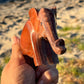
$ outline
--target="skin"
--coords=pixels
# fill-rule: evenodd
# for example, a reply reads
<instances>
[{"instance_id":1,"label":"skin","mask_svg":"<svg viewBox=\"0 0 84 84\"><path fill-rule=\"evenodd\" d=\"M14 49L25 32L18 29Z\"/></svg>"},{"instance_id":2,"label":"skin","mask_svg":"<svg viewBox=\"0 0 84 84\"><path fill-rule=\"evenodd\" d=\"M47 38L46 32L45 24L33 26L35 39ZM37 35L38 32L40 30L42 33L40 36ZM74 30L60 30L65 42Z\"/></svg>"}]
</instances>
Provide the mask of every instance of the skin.
<instances>
[{"instance_id":1,"label":"skin","mask_svg":"<svg viewBox=\"0 0 84 84\"><path fill-rule=\"evenodd\" d=\"M10 59L8 63L4 68L2 72L1 80L1 84L57 84L58 80L58 72L55 67L55 65L44 65L40 66L35 70L29 65L25 62L25 60L21 52L20 46L20 42L19 38L18 38L14 36L13 38L12 45L12 54Z\"/></svg>"}]
</instances>

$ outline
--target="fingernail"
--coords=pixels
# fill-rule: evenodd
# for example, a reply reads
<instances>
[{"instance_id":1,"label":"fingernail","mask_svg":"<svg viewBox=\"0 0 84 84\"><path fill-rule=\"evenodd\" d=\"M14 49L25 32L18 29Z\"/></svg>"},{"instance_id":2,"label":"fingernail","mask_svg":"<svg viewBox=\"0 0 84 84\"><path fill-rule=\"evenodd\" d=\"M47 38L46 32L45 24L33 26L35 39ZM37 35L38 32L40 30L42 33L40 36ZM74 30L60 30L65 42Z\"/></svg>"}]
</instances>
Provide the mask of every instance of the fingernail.
<instances>
[{"instance_id":1,"label":"fingernail","mask_svg":"<svg viewBox=\"0 0 84 84\"><path fill-rule=\"evenodd\" d=\"M14 37L12 37L12 44L13 44L17 43L17 39L14 35Z\"/></svg>"},{"instance_id":2,"label":"fingernail","mask_svg":"<svg viewBox=\"0 0 84 84\"><path fill-rule=\"evenodd\" d=\"M12 36L12 44L16 44L17 42L19 45L19 41L18 37L14 36L13 38Z\"/></svg>"},{"instance_id":3,"label":"fingernail","mask_svg":"<svg viewBox=\"0 0 84 84\"><path fill-rule=\"evenodd\" d=\"M42 80L38 83L40 84L44 84L44 81Z\"/></svg>"}]
</instances>

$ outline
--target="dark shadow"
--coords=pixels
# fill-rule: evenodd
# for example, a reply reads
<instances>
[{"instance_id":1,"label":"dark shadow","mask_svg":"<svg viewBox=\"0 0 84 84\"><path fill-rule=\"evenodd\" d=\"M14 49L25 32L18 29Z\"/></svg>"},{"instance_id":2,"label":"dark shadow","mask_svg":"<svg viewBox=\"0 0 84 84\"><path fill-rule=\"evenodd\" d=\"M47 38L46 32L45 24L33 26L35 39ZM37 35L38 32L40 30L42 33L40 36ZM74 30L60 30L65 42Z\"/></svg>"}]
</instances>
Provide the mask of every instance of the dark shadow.
<instances>
[{"instance_id":1,"label":"dark shadow","mask_svg":"<svg viewBox=\"0 0 84 84\"><path fill-rule=\"evenodd\" d=\"M74 56L78 58L80 56L76 54Z\"/></svg>"},{"instance_id":2,"label":"dark shadow","mask_svg":"<svg viewBox=\"0 0 84 84\"><path fill-rule=\"evenodd\" d=\"M8 2L10 0L0 0L0 4L2 4Z\"/></svg>"},{"instance_id":3,"label":"dark shadow","mask_svg":"<svg viewBox=\"0 0 84 84\"><path fill-rule=\"evenodd\" d=\"M0 57L10 56L11 55L11 51L13 50L10 49L0 55Z\"/></svg>"},{"instance_id":4,"label":"dark shadow","mask_svg":"<svg viewBox=\"0 0 84 84\"><path fill-rule=\"evenodd\" d=\"M4 19L9 18L10 19L14 18L17 19L18 17L11 15L7 15L9 16L5 16Z\"/></svg>"},{"instance_id":5,"label":"dark shadow","mask_svg":"<svg viewBox=\"0 0 84 84\"><path fill-rule=\"evenodd\" d=\"M26 55L24 55L25 60L27 64L28 64L35 69L37 67L35 67L33 58L30 57Z\"/></svg>"},{"instance_id":6,"label":"dark shadow","mask_svg":"<svg viewBox=\"0 0 84 84\"><path fill-rule=\"evenodd\" d=\"M12 28L16 25L18 25L14 22L13 24L8 26L7 28L9 29L11 27Z\"/></svg>"},{"instance_id":7,"label":"dark shadow","mask_svg":"<svg viewBox=\"0 0 84 84\"><path fill-rule=\"evenodd\" d=\"M2 35L2 33L8 32L10 27L11 28L12 28L16 25L17 25L15 22L11 25L7 26L7 27L4 31L0 31L0 35Z\"/></svg>"},{"instance_id":8,"label":"dark shadow","mask_svg":"<svg viewBox=\"0 0 84 84\"><path fill-rule=\"evenodd\" d=\"M26 3L29 3L33 0L26 0Z\"/></svg>"},{"instance_id":9,"label":"dark shadow","mask_svg":"<svg viewBox=\"0 0 84 84\"><path fill-rule=\"evenodd\" d=\"M66 21L62 21L60 22L67 23Z\"/></svg>"},{"instance_id":10,"label":"dark shadow","mask_svg":"<svg viewBox=\"0 0 84 84\"><path fill-rule=\"evenodd\" d=\"M18 6L16 7L19 8L25 5L23 4L25 3L22 3Z\"/></svg>"},{"instance_id":11,"label":"dark shadow","mask_svg":"<svg viewBox=\"0 0 84 84\"><path fill-rule=\"evenodd\" d=\"M22 31L22 30L21 29L18 33L20 36Z\"/></svg>"},{"instance_id":12,"label":"dark shadow","mask_svg":"<svg viewBox=\"0 0 84 84\"><path fill-rule=\"evenodd\" d=\"M71 7L67 7L66 10L70 10L74 8L73 6L69 6Z\"/></svg>"},{"instance_id":13,"label":"dark shadow","mask_svg":"<svg viewBox=\"0 0 84 84\"><path fill-rule=\"evenodd\" d=\"M21 22L23 20L21 19L20 19L15 22Z\"/></svg>"},{"instance_id":14,"label":"dark shadow","mask_svg":"<svg viewBox=\"0 0 84 84\"><path fill-rule=\"evenodd\" d=\"M72 34L71 34L70 38L76 37L78 34L76 33Z\"/></svg>"},{"instance_id":15,"label":"dark shadow","mask_svg":"<svg viewBox=\"0 0 84 84\"><path fill-rule=\"evenodd\" d=\"M2 24L6 25L7 23L5 21L1 21L3 22L0 22L0 24Z\"/></svg>"},{"instance_id":16,"label":"dark shadow","mask_svg":"<svg viewBox=\"0 0 84 84\"><path fill-rule=\"evenodd\" d=\"M82 7L82 5L78 5L78 7Z\"/></svg>"},{"instance_id":17,"label":"dark shadow","mask_svg":"<svg viewBox=\"0 0 84 84\"><path fill-rule=\"evenodd\" d=\"M2 31L0 31L0 35L2 35Z\"/></svg>"},{"instance_id":18,"label":"dark shadow","mask_svg":"<svg viewBox=\"0 0 84 84\"><path fill-rule=\"evenodd\" d=\"M62 27L58 25L57 24L57 29L62 29Z\"/></svg>"},{"instance_id":19,"label":"dark shadow","mask_svg":"<svg viewBox=\"0 0 84 84\"><path fill-rule=\"evenodd\" d=\"M10 0L10 2L14 2L16 0Z\"/></svg>"},{"instance_id":20,"label":"dark shadow","mask_svg":"<svg viewBox=\"0 0 84 84\"><path fill-rule=\"evenodd\" d=\"M24 10L29 10L29 8L24 8Z\"/></svg>"},{"instance_id":21,"label":"dark shadow","mask_svg":"<svg viewBox=\"0 0 84 84\"><path fill-rule=\"evenodd\" d=\"M0 46L0 50L2 46L2 45L1 43Z\"/></svg>"},{"instance_id":22,"label":"dark shadow","mask_svg":"<svg viewBox=\"0 0 84 84\"><path fill-rule=\"evenodd\" d=\"M74 16L70 16L70 18L75 19L73 18L77 18Z\"/></svg>"},{"instance_id":23,"label":"dark shadow","mask_svg":"<svg viewBox=\"0 0 84 84\"><path fill-rule=\"evenodd\" d=\"M57 3L61 3L61 1L59 0L53 3L59 4Z\"/></svg>"},{"instance_id":24,"label":"dark shadow","mask_svg":"<svg viewBox=\"0 0 84 84\"><path fill-rule=\"evenodd\" d=\"M84 2L84 0L79 0L79 4L80 3Z\"/></svg>"},{"instance_id":25,"label":"dark shadow","mask_svg":"<svg viewBox=\"0 0 84 84\"><path fill-rule=\"evenodd\" d=\"M62 18L57 17L57 20L60 20Z\"/></svg>"}]
</instances>

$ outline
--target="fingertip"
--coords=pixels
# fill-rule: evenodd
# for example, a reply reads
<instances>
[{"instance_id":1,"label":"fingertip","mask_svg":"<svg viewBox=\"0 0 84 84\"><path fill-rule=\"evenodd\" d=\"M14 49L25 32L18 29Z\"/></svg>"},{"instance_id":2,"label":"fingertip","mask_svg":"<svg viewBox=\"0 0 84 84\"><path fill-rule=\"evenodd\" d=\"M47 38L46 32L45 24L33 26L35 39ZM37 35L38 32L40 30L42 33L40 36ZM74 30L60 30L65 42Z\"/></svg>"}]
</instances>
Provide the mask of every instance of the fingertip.
<instances>
[{"instance_id":1,"label":"fingertip","mask_svg":"<svg viewBox=\"0 0 84 84\"><path fill-rule=\"evenodd\" d=\"M14 36L12 38L12 56L15 57L20 56L18 57L22 58L22 55L20 47L20 41L18 37Z\"/></svg>"},{"instance_id":2,"label":"fingertip","mask_svg":"<svg viewBox=\"0 0 84 84\"><path fill-rule=\"evenodd\" d=\"M12 39L12 45L16 43L16 36L13 36Z\"/></svg>"},{"instance_id":3,"label":"fingertip","mask_svg":"<svg viewBox=\"0 0 84 84\"><path fill-rule=\"evenodd\" d=\"M53 68L49 70L44 73L44 74L48 80L53 80L57 78L58 76L58 71L54 68Z\"/></svg>"},{"instance_id":4,"label":"fingertip","mask_svg":"<svg viewBox=\"0 0 84 84\"><path fill-rule=\"evenodd\" d=\"M36 79L39 79L45 71L49 69L51 67L44 65L40 65L42 66L37 67L35 71L36 71Z\"/></svg>"},{"instance_id":5,"label":"fingertip","mask_svg":"<svg viewBox=\"0 0 84 84\"><path fill-rule=\"evenodd\" d=\"M13 36L12 39L12 45L18 43L19 45L19 38L17 36Z\"/></svg>"},{"instance_id":6,"label":"fingertip","mask_svg":"<svg viewBox=\"0 0 84 84\"><path fill-rule=\"evenodd\" d=\"M20 52L20 41L18 37L14 36L12 38L12 51L14 52L19 50Z\"/></svg>"},{"instance_id":7,"label":"fingertip","mask_svg":"<svg viewBox=\"0 0 84 84\"><path fill-rule=\"evenodd\" d=\"M57 84L58 80L58 71L54 68L52 68L44 72L40 79L39 80L37 84L53 84L51 83Z\"/></svg>"},{"instance_id":8,"label":"fingertip","mask_svg":"<svg viewBox=\"0 0 84 84\"><path fill-rule=\"evenodd\" d=\"M54 65L42 65L38 67L37 67L35 71L36 71L36 78L39 79L40 77L40 75L41 77L43 73L52 68L56 68L56 64L52 64Z\"/></svg>"},{"instance_id":9,"label":"fingertip","mask_svg":"<svg viewBox=\"0 0 84 84\"><path fill-rule=\"evenodd\" d=\"M12 51L11 60L16 60L18 62L16 63L20 65L26 62L25 61L25 60L23 55L21 51L20 44L20 40L17 36L13 36L12 39Z\"/></svg>"}]
</instances>

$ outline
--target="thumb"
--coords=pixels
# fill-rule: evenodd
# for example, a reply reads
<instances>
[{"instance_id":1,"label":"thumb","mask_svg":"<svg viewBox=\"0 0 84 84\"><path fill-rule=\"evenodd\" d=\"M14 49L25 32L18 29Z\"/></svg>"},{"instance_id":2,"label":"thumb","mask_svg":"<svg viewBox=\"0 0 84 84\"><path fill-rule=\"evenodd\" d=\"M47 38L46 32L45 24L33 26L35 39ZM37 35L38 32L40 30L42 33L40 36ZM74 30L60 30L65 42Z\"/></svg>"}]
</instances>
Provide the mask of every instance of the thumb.
<instances>
[{"instance_id":1,"label":"thumb","mask_svg":"<svg viewBox=\"0 0 84 84\"><path fill-rule=\"evenodd\" d=\"M25 60L22 54L20 46L20 39L18 37L14 36L12 39L12 51L11 60L15 61L13 60L15 60L17 64L22 64L25 63ZM17 62L18 62L19 63L17 63Z\"/></svg>"}]
</instances>

